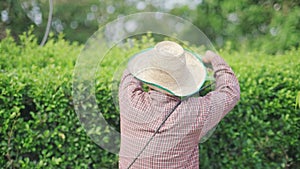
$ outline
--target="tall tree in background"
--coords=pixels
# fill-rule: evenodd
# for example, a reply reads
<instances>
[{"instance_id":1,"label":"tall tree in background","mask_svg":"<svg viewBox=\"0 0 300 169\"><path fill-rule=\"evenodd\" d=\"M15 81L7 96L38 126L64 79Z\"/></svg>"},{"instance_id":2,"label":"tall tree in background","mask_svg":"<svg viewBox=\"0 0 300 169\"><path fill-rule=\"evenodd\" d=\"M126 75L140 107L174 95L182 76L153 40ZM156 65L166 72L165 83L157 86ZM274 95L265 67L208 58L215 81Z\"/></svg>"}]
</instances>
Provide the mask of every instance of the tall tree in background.
<instances>
[{"instance_id":1,"label":"tall tree in background","mask_svg":"<svg viewBox=\"0 0 300 169\"><path fill-rule=\"evenodd\" d=\"M66 38L72 41L77 41L83 43L101 26L112 20L122 16L138 12L153 11L167 12L184 18L192 22L197 26L219 47L223 47L226 42L231 41L232 48L241 48L241 43L246 48L253 48L271 53L280 52L295 47L299 47L300 35L300 2L296 0L285 1L281 0L246 0L236 1L206 0L180 1L139 0L117 0L113 1L97 0L88 0L84 1L74 0L55 0L54 13L52 24L52 32L57 33L63 32ZM35 31L36 35L41 38L45 28L48 11L48 1L44 0L21 0L17 1L5 0L0 5L1 14L0 31L0 39L4 36L5 29L10 29L15 37L28 29L29 25L33 24L37 25ZM40 8L42 22L38 24L30 17L30 13L35 9L34 5ZM27 8L23 5L27 2ZM7 20L4 19L8 16Z\"/></svg>"}]
</instances>

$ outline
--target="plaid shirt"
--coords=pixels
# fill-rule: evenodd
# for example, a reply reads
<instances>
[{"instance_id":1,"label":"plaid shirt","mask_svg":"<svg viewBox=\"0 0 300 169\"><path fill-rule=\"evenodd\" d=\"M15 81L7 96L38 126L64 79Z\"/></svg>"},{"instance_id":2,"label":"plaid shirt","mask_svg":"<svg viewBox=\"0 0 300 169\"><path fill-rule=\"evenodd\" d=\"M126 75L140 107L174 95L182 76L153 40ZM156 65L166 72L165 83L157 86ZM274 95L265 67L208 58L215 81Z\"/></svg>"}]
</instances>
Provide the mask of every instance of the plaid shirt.
<instances>
[{"instance_id":1,"label":"plaid shirt","mask_svg":"<svg viewBox=\"0 0 300 169\"><path fill-rule=\"evenodd\" d=\"M216 89L202 97L191 97L181 102L181 103L171 115L143 152L131 167L135 169L183 169L192 169L199 168L199 153L198 146L199 140L223 118L237 103L240 97L240 90L238 81L232 70L221 57L217 56L213 59L212 64L216 81ZM144 147L155 131L160 125L165 118L180 100L178 97L167 95L157 91L151 90L147 92L142 90L142 83L131 75L126 69L120 82L119 94L119 98L121 125L121 146L119 156L119 169L126 169L140 152Z\"/></svg>"}]
</instances>

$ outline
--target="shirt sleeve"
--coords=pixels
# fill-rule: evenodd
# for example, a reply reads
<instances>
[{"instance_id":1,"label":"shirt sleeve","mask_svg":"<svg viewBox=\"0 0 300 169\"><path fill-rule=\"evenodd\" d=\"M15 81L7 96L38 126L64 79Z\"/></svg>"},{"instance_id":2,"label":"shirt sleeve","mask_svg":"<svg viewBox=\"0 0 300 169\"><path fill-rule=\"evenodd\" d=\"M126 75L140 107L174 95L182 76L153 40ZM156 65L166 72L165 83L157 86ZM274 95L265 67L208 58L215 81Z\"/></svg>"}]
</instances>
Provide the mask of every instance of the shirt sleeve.
<instances>
[{"instance_id":1,"label":"shirt sleeve","mask_svg":"<svg viewBox=\"0 0 300 169\"><path fill-rule=\"evenodd\" d=\"M198 111L197 114L197 121L196 123L202 127L200 137L203 136L210 130L219 123L222 118L236 105L240 98L240 87L237 79L234 73L228 64L219 56L215 55L214 59L212 61L212 65L216 82L216 86L215 90L210 92L206 95L202 97L196 98L191 98L191 102L192 106L196 106Z\"/></svg>"},{"instance_id":2,"label":"shirt sleeve","mask_svg":"<svg viewBox=\"0 0 300 169\"><path fill-rule=\"evenodd\" d=\"M144 105L148 105L150 104L146 104L150 102L149 94L142 89L142 82L134 77L130 72L126 69L123 74L119 87L119 94L120 108L125 106L126 107L130 106L130 107L142 110L146 107L140 107Z\"/></svg>"}]
</instances>

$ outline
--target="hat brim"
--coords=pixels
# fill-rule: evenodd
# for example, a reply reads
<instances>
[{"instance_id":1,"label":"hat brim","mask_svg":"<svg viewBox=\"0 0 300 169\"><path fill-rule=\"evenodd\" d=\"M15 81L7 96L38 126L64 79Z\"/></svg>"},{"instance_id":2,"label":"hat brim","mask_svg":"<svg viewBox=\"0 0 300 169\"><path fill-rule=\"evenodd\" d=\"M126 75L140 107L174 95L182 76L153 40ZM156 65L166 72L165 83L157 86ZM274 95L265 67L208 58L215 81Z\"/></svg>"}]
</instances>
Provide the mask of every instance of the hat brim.
<instances>
[{"instance_id":1,"label":"hat brim","mask_svg":"<svg viewBox=\"0 0 300 169\"><path fill-rule=\"evenodd\" d=\"M175 78L172 74L172 72L167 72L159 68L155 67L150 64L151 56L155 55L153 47L140 52L131 57L128 63L128 69L131 74L138 79L143 82L159 88L168 92L176 96L184 97L189 96L194 94L201 89L202 86L206 79L207 72L205 67L198 56L192 52L185 49L185 55L187 72L183 77L179 77Z\"/></svg>"}]
</instances>

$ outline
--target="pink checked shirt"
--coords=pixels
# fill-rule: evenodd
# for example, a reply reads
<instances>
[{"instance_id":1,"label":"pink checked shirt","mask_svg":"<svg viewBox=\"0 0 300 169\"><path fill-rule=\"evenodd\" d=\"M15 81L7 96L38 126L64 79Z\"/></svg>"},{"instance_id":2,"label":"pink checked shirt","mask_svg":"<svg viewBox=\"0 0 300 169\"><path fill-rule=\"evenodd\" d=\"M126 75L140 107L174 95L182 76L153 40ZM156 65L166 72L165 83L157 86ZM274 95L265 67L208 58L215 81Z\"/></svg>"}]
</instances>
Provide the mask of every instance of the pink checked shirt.
<instances>
[{"instance_id":1,"label":"pink checked shirt","mask_svg":"<svg viewBox=\"0 0 300 169\"><path fill-rule=\"evenodd\" d=\"M203 97L191 97L183 101L171 115L143 152L131 167L131 169L195 169L199 168L199 152L198 148L199 140L223 118L237 103L240 97L240 90L238 81L233 72L226 62L221 57L217 56L213 59L212 64L216 81L216 89ZM147 92L143 91L141 82L135 78L125 69L120 85L119 92L120 115L121 121L121 146L119 156L119 169L127 169L132 162L142 149L165 118L179 101L178 97L167 95L157 91L151 90Z\"/></svg>"}]
</instances>

